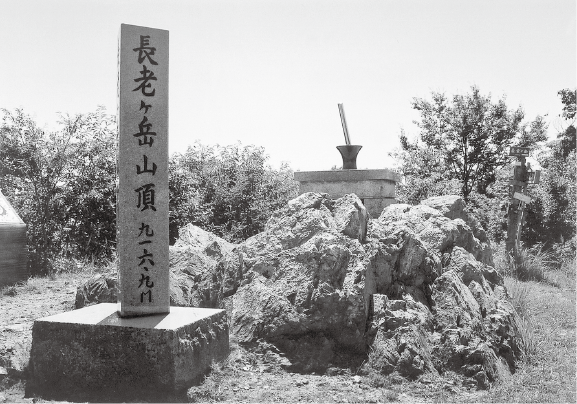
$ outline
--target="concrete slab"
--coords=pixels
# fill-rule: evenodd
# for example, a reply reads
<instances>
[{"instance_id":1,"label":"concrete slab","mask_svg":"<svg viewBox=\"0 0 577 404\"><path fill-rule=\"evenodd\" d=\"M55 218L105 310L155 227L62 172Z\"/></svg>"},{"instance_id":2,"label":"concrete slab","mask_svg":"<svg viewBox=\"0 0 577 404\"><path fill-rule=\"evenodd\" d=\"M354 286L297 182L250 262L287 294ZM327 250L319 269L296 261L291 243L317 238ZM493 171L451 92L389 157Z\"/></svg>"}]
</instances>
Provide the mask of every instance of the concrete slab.
<instances>
[{"instance_id":1,"label":"concrete slab","mask_svg":"<svg viewBox=\"0 0 577 404\"><path fill-rule=\"evenodd\" d=\"M225 359L229 352L229 340L227 318L224 310L214 309L171 307L169 314L159 314L142 317L125 318L118 315L118 305L113 303L104 303L35 320L33 327L33 338L29 368L30 379L27 383L27 396L38 395L42 397L72 401L114 401L132 399L160 401L170 401L186 393L187 388L201 381L210 368L212 362Z\"/></svg>"},{"instance_id":2,"label":"concrete slab","mask_svg":"<svg viewBox=\"0 0 577 404\"><path fill-rule=\"evenodd\" d=\"M294 180L301 182L306 182L310 181L315 182L350 181L373 180L387 180L395 182L395 183L400 181L400 175L397 173L389 169L352 169L350 170L336 170L314 171L298 171L294 172Z\"/></svg>"},{"instance_id":3,"label":"concrete slab","mask_svg":"<svg viewBox=\"0 0 577 404\"><path fill-rule=\"evenodd\" d=\"M299 194L310 192L319 192L329 194L332 199L337 199L352 193L358 196L362 201L372 218L377 218L385 207L396 202L395 196L396 184L401 179L399 174L389 169L364 169L362 170L354 169L348 170L312 171L294 172L294 179L299 182Z\"/></svg>"},{"instance_id":4,"label":"concrete slab","mask_svg":"<svg viewBox=\"0 0 577 404\"><path fill-rule=\"evenodd\" d=\"M300 194L308 192L317 192L328 193L332 199L337 199L349 194L353 193L361 199L370 198L390 198L394 199L396 187L394 182L390 181L364 180L354 181L312 182L300 182L299 189Z\"/></svg>"}]
</instances>

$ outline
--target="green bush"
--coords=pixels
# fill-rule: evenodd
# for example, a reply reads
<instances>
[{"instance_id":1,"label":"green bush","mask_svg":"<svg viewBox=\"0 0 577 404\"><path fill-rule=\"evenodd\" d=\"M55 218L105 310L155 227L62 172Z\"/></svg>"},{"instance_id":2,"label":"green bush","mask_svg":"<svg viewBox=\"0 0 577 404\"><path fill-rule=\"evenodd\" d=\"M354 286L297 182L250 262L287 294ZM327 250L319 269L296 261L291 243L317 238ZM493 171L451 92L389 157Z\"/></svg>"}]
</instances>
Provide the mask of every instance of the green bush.
<instances>
[{"instance_id":1,"label":"green bush","mask_svg":"<svg viewBox=\"0 0 577 404\"><path fill-rule=\"evenodd\" d=\"M191 223L214 233L232 242L239 242L262 231L266 222L273 212L281 207L297 195L297 184L293 179L293 173L285 163L277 171L266 164L267 158L262 147L236 145L210 147L197 142L184 153L173 155L169 164L170 208L170 232L171 244L178 236L178 229L186 224Z\"/></svg>"},{"instance_id":2,"label":"green bush","mask_svg":"<svg viewBox=\"0 0 577 404\"><path fill-rule=\"evenodd\" d=\"M34 120L20 109L14 111L2 110L2 121L0 127L0 187L27 225L30 270L34 276L63 270L61 257L103 264L114 258L116 242L115 204L116 152L116 127L115 116L107 114L102 107L95 112L73 116L61 115L59 130L52 132L39 128ZM285 163L277 171L266 164L267 158L262 147L236 145L209 147L197 143L184 153L173 155L169 162L170 232L172 243L178 235L178 229L190 222L231 241L243 240L261 231L271 214L296 195L297 186L290 168Z\"/></svg>"},{"instance_id":3,"label":"green bush","mask_svg":"<svg viewBox=\"0 0 577 404\"><path fill-rule=\"evenodd\" d=\"M53 258L60 255L107 260L114 252L115 228L114 190L116 125L114 116L107 115L102 107L95 112L73 116L61 115L60 130L49 132L39 128L32 118L19 109L12 112L4 109L0 129L0 185L9 200L27 225L30 270L32 274L45 274L53 271Z\"/></svg>"}]
</instances>

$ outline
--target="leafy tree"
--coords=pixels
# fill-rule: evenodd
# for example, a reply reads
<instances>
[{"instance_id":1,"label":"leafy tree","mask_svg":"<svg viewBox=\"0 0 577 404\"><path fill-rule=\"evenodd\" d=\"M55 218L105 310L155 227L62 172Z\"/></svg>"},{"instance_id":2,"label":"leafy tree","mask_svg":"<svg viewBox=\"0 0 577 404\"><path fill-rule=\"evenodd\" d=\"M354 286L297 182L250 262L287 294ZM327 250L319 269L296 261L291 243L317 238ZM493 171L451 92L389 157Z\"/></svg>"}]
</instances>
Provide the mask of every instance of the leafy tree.
<instances>
[{"instance_id":1,"label":"leafy tree","mask_svg":"<svg viewBox=\"0 0 577 404\"><path fill-rule=\"evenodd\" d=\"M443 195L448 193L452 193L456 194L460 193L462 185L460 181L447 175L445 163L440 153L433 149L420 147L418 143L410 143L404 131L402 129L400 138L401 144L401 150L390 153L400 164L400 171L402 175L402 182L397 185L396 196L397 200L401 203L417 204L421 201L430 197Z\"/></svg>"},{"instance_id":2,"label":"leafy tree","mask_svg":"<svg viewBox=\"0 0 577 404\"><path fill-rule=\"evenodd\" d=\"M115 137L114 118L105 114L104 108L99 108L96 112L73 116L61 115L61 130L48 132L38 127L32 118L19 109L13 112L3 109L2 123L0 127L0 184L28 227L29 264L33 273L48 273L51 268L50 258L68 252L83 255L109 255L113 246L107 242L101 243L103 239L112 240L114 233L114 141ZM87 239L78 242L83 237Z\"/></svg>"},{"instance_id":3,"label":"leafy tree","mask_svg":"<svg viewBox=\"0 0 577 404\"><path fill-rule=\"evenodd\" d=\"M563 104L561 117L563 117L567 126L558 133L557 139L548 143L546 149L540 153L538 158L543 170L539 185L530 191L534 201L529 205L528 214L528 222L524 229L523 239L530 245L538 242L548 244L556 243L561 244L575 236L576 226L577 194L575 125L574 127L576 105L575 90L564 89L558 92Z\"/></svg>"},{"instance_id":4,"label":"leafy tree","mask_svg":"<svg viewBox=\"0 0 577 404\"><path fill-rule=\"evenodd\" d=\"M176 239L180 227L188 223L192 223L234 242L243 240L261 231L273 211L279 208L296 195L296 183L292 180L293 174L289 167L284 164L278 171L265 164L268 158L261 147L237 145L209 147L197 142L184 153L173 155L169 166L170 206L170 229L171 243Z\"/></svg>"},{"instance_id":5,"label":"leafy tree","mask_svg":"<svg viewBox=\"0 0 577 404\"><path fill-rule=\"evenodd\" d=\"M509 110L503 98L494 103L491 99L491 95L483 96L478 88L473 86L468 94L456 95L449 99L442 93L432 92L431 100L413 98L412 107L422 115L415 123L420 129L418 139L412 143L403 131L400 136L401 150L391 154L400 161L401 175L411 177L408 182L431 181L445 189L447 180L460 182L462 196L467 200L473 191L486 196L490 185L496 181L497 170L507 165L510 160L508 152L510 146L532 146L546 139L546 124L542 117L538 115L532 123L523 123L524 115L523 109ZM430 184L427 189L435 188Z\"/></svg>"},{"instance_id":6,"label":"leafy tree","mask_svg":"<svg viewBox=\"0 0 577 404\"><path fill-rule=\"evenodd\" d=\"M540 185L530 192L534 200L529 207L527 224L524 228L523 238L529 245L534 242L540 242L548 246L555 244L562 244L573 237L577 229L577 222L575 218L577 213L577 130L573 124L577 111L577 90L564 89L558 92L563 104L563 110L561 114L568 126L557 135L557 139L547 143L547 150L540 154L539 161L543 169ZM531 214L536 216L537 220L532 220Z\"/></svg>"},{"instance_id":7,"label":"leafy tree","mask_svg":"<svg viewBox=\"0 0 577 404\"><path fill-rule=\"evenodd\" d=\"M82 129L79 134L80 144L72 166L66 171L62 188L62 202L65 207L64 230L66 236L64 240L69 247L66 252L77 257L86 257L98 260L110 259L116 248L116 195L115 191L116 165L116 116L105 114L103 109L96 112L82 115Z\"/></svg>"},{"instance_id":8,"label":"leafy tree","mask_svg":"<svg viewBox=\"0 0 577 404\"><path fill-rule=\"evenodd\" d=\"M108 259L114 254L116 233L115 220L116 117L107 114L102 107L95 112L73 116L61 115L60 129L52 132L39 128L31 117L18 109L13 112L4 109L0 129L0 186L28 226L29 263L32 273L50 273L54 257L63 255L76 258ZM261 231L272 212L296 195L296 184L292 179L292 171L285 164L278 170L271 169L266 163L267 157L262 148L251 146L206 147L198 143L183 154L173 155L169 163L170 227L172 242L177 237L179 228L188 223L193 223L233 241L239 241Z\"/></svg>"},{"instance_id":9,"label":"leafy tree","mask_svg":"<svg viewBox=\"0 0 577 404\"><path fill-rule=\"evenodd\" d=\"M576 149L576 127L572 124L567 127L563 132L558 135L559 143L558 152L563 158L567 158L572 151Z\"/></svg>"},{"instance_id":10,"label":"leafy tree","mask_svg":"<svg viewBox=\"0 0 577 404\"><path fill-rule=\"evenodd\" d=\"M568 123L568 127L556 136L559 142L555 142L552 148L556 154L556 158L566 159L569 154L574 150L577 150L577 130L574 125L575 121L575 117L577 114L577 89L572 91L566 88L557 93L561 99L563 106L563 111L560 116Z\"/></svg>"},{"instance_id":11,"label":"leafy tree","mask_svg":"<svg viewBox=\"0 0 577 404\"><path fill-rule=\"evenodd\" d=\"M556 153L561 153L561 147L560 142L555 142L552 146L552 150L548 150L540 156L540 162L543 167L543 171L539 185L530 191L533 201L529 206L528 215L528 222L522 238L530 245L539 242L547 244L556 243L561 243L575 236L576 216L576 198L577 188L575 148L564 159L553 158Z\"/></svg>"},{"instance_id":12,"label":"leafy tree","mask_svg":"<svg viewBox=\"0 0 577 404\"><path fill-rule=\"evenodd\" d=\"M564 119L569 120L574 120L577 111L576 104L576 90L574 89L572 90L567 88L559 91L558 94L560 97L563 104L562 114L561 115Z\"/></svg>"}]
</instances>

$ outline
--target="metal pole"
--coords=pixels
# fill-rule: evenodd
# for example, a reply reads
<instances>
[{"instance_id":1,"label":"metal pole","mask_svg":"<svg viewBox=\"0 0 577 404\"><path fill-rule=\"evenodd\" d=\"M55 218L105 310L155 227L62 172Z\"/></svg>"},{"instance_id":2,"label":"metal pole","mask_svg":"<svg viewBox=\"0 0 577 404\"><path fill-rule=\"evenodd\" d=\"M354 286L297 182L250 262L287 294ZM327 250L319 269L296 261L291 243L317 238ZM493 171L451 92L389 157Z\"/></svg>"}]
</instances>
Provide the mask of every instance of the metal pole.
<instances>
[{"instance_id":1,"label":"metal pole","mask_svg":"<svg viewBox=\"0 0 577 404\"><path fill-rule=\"evenodd\" d=\"M351 144L346 121L343 104L341 103L342 104L338 104L339 111L342 125L346 144L349 145Z\"/></svg>"}]
</instances>

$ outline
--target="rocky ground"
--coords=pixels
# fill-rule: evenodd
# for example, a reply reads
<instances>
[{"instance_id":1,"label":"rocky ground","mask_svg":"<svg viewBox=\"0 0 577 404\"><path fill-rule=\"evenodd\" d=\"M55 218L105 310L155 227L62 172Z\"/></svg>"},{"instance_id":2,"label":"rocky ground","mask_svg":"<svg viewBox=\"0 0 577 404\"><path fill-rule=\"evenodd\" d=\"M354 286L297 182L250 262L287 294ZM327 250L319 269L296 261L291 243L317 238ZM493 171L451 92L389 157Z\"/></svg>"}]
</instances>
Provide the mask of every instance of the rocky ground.
<instances>
[{"instance_id":1,"label":"rocky ground","mask_svg":"<svg viewBox=\"0 0 577 404\"><path fill-rule=\"evenodd\" d=\"M226 308L229 319L232 355L223 363L217 364L202 385L190 388L187 397L167 397L167 401L285 402L494 401L575 401L575 317L574 274L568 291L543 284L530 284L527 312L535 319L516 314L502 275L494 268L491 247L477 220L467 213L463 200L455 196L433 198L416 206L392 205L377 218L369 218L360 200L353 194L332 202L323 194L310 193L299 196L273 215L263 232L236 246L193 226L186 226L170 252L171 305ZM116 271L112 268L102 273L78 270L48 278L32 279L22 285L4 289L0 297L3 310L0 328L0 402L30 400L23 397L31 342L31 327L34 319L100 302L116 302ZM561 351L563 359L552 359ZM531 355L525 355L529 343Z\"/></svg>"},{"instance_id":2,"label":"rocky ground","mask_svg":"<svg viewBox=\"0 0 577 404\"><path fill-rule=\"evenodd\" d=\"M4 288L0 297L0 305L2 312L0 316L0 402L17 402L32 401L32 399L24 399L24 386L26 378L26 367L28 363L32 339L32 327L34 320L40 318L67 311L73 310L77 287L80 283L84 282L88 273L80 272L76 274L64 274L49 278L32 278L23 284Z\"/></svg>"},{"instance_id":3,"label":"rocky ground","mask_svg":"<svg viewBox=\"0 0 577 404\"><path fill-rule=\"evenodd\" d=\"M446 374L442 377L423 377L411 382L397 376L359 375L357 364L333 368L323 374L289 372L283 366L283 358L272 351L268 354L265 345L242 346L233 340L231 344L231 356L225 364L217 365L204 384L191 389L184 401L209 402L356 402L360 403L381 402L575 402L575 289L561 289L544 283L527 283L531 288L536 332L535 339L539 346L539 353L535 361L523 364L515 374L488 390L478 390L463 383L464 379L456 374ZM0 402L45 402L40 398L24 398L26 378L25 368L31 341L31 327L34 319L74 309L76 287L94 274L60 274L54 278L31 279L27 284L4 290L0 297L2 312L0 318Z\"/></svg>"},{"instance_id":4,"label":"rocky ground","mask_svg":"<svg viewBox=\"0 0 577 404\"><path fill-rule=\"evenodd\" d=\"M425 378L412 384L411 393L401 377L379 378L366 375L360 376L356 374L360 363L343 358L339 367L334 367L322 375L313 373L303 374L286 370L287 360L264 343L240 346L233 338L231 342L231 356L225 364L217 365L212 374L203 385L192 388L184 401L269 402L411 402L431 399L442 400L458 395L469 397L478 395L477 390L460 385L459 380L451 377L435 380ZM62 274L52 278L32 278L26 284L4 289L0 299L3 314L0 318L0 402L45 402L40 398L24 397L26 378L26 368L32 338L31 331L34 319L43 317L74 309L77 287L95 273L80 273L73 274Z\"/></svg>"},{"instance_id":5,"label":"rocky ground","mask_svg":"<svg viewBox=\"0 0 577 404\"><path fill-rule=\"evenodd\" d=\"M434 376L455 372L465 377L469 385L484 389L514 371L521 357L517 319L504 287L503 278L493 267L493 256L486 234L475 217L467 213L465 202L456 195L431 198L416 206L398 204L387 207L378 218L370 218L354 193L332 201L327 194L306 193L292 200L272 215L262 232L239 244L231 244L193 225L181 227L179 239L170 251L171 305L225 308L229 316L230 333L242 344L263 340L271 343L286 355L294 371L324 373L335 363L343 351L358 359L368 356L363 370L385 374L398 373L411 381L426 374ZM77 296L76 308L88 304L116 301L116 274L112 272L82 285Z\"/></svg>"}]
</instances>

